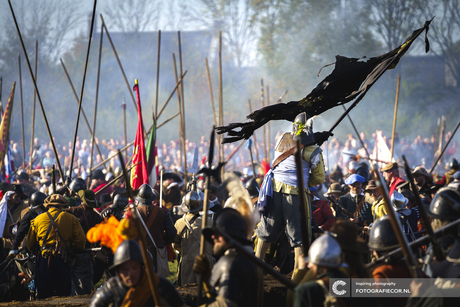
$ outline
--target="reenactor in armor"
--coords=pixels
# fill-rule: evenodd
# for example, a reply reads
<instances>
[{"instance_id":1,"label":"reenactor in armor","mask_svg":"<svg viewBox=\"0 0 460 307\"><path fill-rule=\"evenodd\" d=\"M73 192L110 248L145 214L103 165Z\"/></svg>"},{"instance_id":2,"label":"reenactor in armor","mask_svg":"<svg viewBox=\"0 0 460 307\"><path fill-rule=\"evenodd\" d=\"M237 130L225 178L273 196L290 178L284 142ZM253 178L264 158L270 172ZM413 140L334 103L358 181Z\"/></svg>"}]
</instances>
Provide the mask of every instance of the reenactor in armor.
<instances>
[{"instance_id":1,"label":"reenactor in armor","mask_svg":"<svg viewBox=\"0 0 460 307\"><path fill-rule=\"evenodd\" d=\"M308 187L317 185L323 182L325 178L325 172L321 148L315 144L315 139L312 129L312 119L308 118L307 114L304 112L298 115L294 120L292 132L287 132L282 135L275 147L275 159L271 170L266 174L261 189L264 195L271 196L271 203L263 202L259 199L259 210L262 214L256 234L259 239L257 244L256 257L263 259L271 243L276 242L279 237L286 229L291 245L294 249L296 257L294 268L297 268L297 259L301 252L302 241L300 220L295 158L293 154L296 143L295 138L300 137L302 145L302 165L304 178L305 190L308 193ZM311 209L307 210L309 227L311 230ZM306 208L310 208L309 202Z\"/></svg>"},{"instance_id":2,"label":"reenactor in armor","mask_svg":"<svg viewBox=\"0 0 460 307\"><path fill-rule=\"evenodd\" d=\"M174 225L176 229L177 233L173 243L173 248L180 252L181 256L178 266L176 285L180 286L192 283L197 283L198 279L192 269L195 258L199 255L201 243L202 217L200 213L203 207L203 201L196 191L189 191L184 197L181 209L185 213L182 218L178 219ZM214 260L212 256L212 247L207 241L205 244L205 252L211 264L213 264ZM211 219L208 217L207 225L211 225Z\"/></svg>"},{"instance_id":3,"label":"reenactor in armor","mask_svg":"<svg viewBox=\"0 0 460 307\"><path fill-rule=\"evenodd\" d=\"M414 180L414 181L416 185L419 190L420 195L428 200L428 202L431 202L432 197L431 196L431 183L433 182L433 178L431 174L426 171L426 169L420 166L417 166L412 173Z\"/></svg>"},{"instance_id":4,"label":"reenactor in armor","mask_svg":"<svg viewBox=\"0 0 460 307\"><path fill-rule=\"evenodd\" d=\"M409 242L413 241L419 237L417 233L417 224L419 220L419 214L418 209L414 208L410 209L406 207L409 201L408 198L404 197L400 192L395 191L391 197L391 201L392 205L396 212L396 216L400 218L402 228L403 232L406 236Z\"/></svg>"},{"instance_id":5,"label":"reenactor in armor","mask_svg":"<svg viewBox=\"0 0 460 307\"><path fill-rule=\"evenodd\" d=\"M153 255L153 265L158 269L157 249L167 258L166 244L167 245L171 243L176 235L176 229L173 224L171 217L168 210L154 205L151 203L156 199L156 195L148 184L144 184L139 187L138 194L134 197L137 204L137 208L139 213L142 218L147 229L150 234L145 234L149 252Z\"/></svg>"},{"instance_id":6,"label":"reenactor in armor","mask_svg":"<svg viewBox=\"0 0 460 307\"><path fill-rule=\"evenodd\" d=\"M47 196L43 193L39 192L36 192L31 195L30 202L30 206L26 213L22 217L17 230L16 236L14 237L13 244L8 256L16 256L19 252L19 248L23 240L27 234L29 230L30 226L30 222L40 214L46 210L43 205L45 200Z\"/></svg>"},{"instance_id":7,"label":"reenactor in armor","mask_svg":"<svg viewBox=\"0 0 460 307\"><path fill-rule=\"evenodd\" d=\"M118 307L122 305L135 306L153 306L155 305L151 292L145 271L144 261L139 243L135 240L124 240L118 247L114 256L114 265L109 269L114 269L117 273L105 283L101 289L97 290L90 303L89 307ZM162 276L157 280L161 306L183 306L184 302L172 284Z\"/></svg>"},{"instance_id":8,"label":"reenactor in armor","mask_svg":"<svg viewBox=\"0 0 460 307\"><path fill-rule=\"evenodd\" d=\"M439 182L438 183L442 185L447 185L453 181L454 180L453 176L456 172L460 171L460 167L458 162L457 159L453 158L452 159L449 166L450 166L450 170L444 174L444 175L441 181Z\"/></svg>"},{"instance_id":9,"label":"reenactor in armor","mask_svg":"<svg viewBox=\"0 0 460 307\"><path fill-rule=\"evenodd\" d=\"M193 269L197 274L202 274L202 278L206 291L209 291L211 298L208 302L207 306L232 306L249 307L262 306L263 288L262 271L252 262L242 255L237 252L221 234L224 233L251 251L252 242L247 239L247 225L245 220L238 211L231 208L224 208L216 217L211 227L207 227L203 231L206 240L213 243L213 255L220 258L211 270L211 264L206 255L200 255L196 257L195 263Z\"/></svg>"},{"instance_id":10,"label":"reenactor in armor","mask_svg":"<svg viewBox=\"0 0 460 307\"><path fill-rule=\"evenodd\" d=\"M342 251L339 244L330 234L326 233L313 242L309 249L307 258L303 259L303 255L299 261L299 269L306 272L306 264L308 266L311 281L299 284L294 290L294 307L309 306L326 306L325 301L330 301L329 292L329 278L349 278L340 268L342 267ZM346 306L350 303L352 299L337 298L338 306Z\"/></svg>"},{"instance_id":11,"label":"reenactor in armor","mask_svg":"<svg viewBox=\"0 0 460 307\"><path fill-rule=\"evenodd\" d=\"M389 216L384 216L375 222L371 228L368 245L369 249L373 251L373 255L378 258L391 251L400 247L398 240L391 224ZM389 258L382 265L378 266L373 270L372 275L376 282L391 282L391 278L410 278L412 277L406 263L401 259ZM391 301L391 306L405 306L407 298L385 298L384 304L390 306L388 303Z\"/></svg>"},{"instance_id":12,"label":"reenactor in armor","mask_svg":"<svg viewBox=\"0 0 460 307\"><path fill-rule=\"evenodd\" d=\"M427 214L431 216L432 220L431 224L434 232L435 231L460 218L460 192L449 188L442 188L434 197L427 212ZM449 234L444 234L439 241L444 254L448 254L453 244L459 237L458 233L454 232ZM434 253L430 245L427 250L425 257L423 271L429 276L431 276L431 267L434 257Z\"/></svg>"},{"instance_id":13,"label":"reenactor in armor","mask_svg":"<svg viewBox=\"0 0 460 307\"><path fill-rule=\"evenodd\" d=\"M90 294L95 280L99 281L102 276L104 263L97 262L93 263L93 257L88 253L82 253L76 255L75 263L72 267L72 292L76 295ZM85 236L89 229L102 222L104 220L95 209L99 207L93 191L89 190L79 190L78 195L81 202L79 206L66 209L65 211L73 215L78 218L85 234ZM86 241L85 248L97 247Z\"/></svg>"},{"instance_id":14,"label":"reenactor in armor","mask_svg":"<svg viewBox=\"0 0 460 307\"><path fill-rule=\"evenodd\" d=\"M21 212L28 207L23 201L28 198L22 191L22 185L15 184L8 186L7 191L0 202L0 220L4 223L0 223L0 239L1 237L0 246L0 262L3 262L10 250L12 246L13 234L9 231L11 225L16 223L20 220L21 216Z\"/></svg>"},{"instance_id":15,"label":"reenactor in armor","mask_svg":"<svg viewBox=\"0 0 460 307\"><path fill-rule=\"evenodd\" d=\"M457 171L453 176L453 181L446 186L453 189L457 189L455 190L460 191L460 171Z\"/></svg>"},{"instance_id":16,"label":"reenactor in armor","mask_svg":"<svg viewBox=\"0 0 460 307\"><path fill-rule=\"evenodd\" d=\"M128 206L129 202L129 198L124 196L120 194L115 195L115 196L112 204L101 212L101 216L108 219L112 215L120 221L123 217L126 206Z\"/></svg>"}]
</instances>

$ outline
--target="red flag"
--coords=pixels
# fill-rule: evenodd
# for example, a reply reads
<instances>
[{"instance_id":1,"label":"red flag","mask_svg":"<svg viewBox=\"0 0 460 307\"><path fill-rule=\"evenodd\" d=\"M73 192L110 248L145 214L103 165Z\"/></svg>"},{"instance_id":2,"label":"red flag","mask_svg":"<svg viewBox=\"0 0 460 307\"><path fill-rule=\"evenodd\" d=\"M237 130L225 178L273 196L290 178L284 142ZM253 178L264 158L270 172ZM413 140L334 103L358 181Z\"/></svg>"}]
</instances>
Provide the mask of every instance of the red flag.
<instances>
[{"instance_id":1,"label":"red flag","mask_svg":"<svg viewBox=\"0 0 460 307\"><path fill-rule=\"evenodd\" d=\"M138 114L139 120L135 138L133 155L132 162L133 165L136 165L131 172L131 187L134 189L138 189L141 185L145 183L149 184L149 180L147 168L147 162L145 149L144 136L142 117L140 99L138 84L138 80L136 78L135 83L133 90L137 93L137 98Z\"/></svg>"}]
</instances>

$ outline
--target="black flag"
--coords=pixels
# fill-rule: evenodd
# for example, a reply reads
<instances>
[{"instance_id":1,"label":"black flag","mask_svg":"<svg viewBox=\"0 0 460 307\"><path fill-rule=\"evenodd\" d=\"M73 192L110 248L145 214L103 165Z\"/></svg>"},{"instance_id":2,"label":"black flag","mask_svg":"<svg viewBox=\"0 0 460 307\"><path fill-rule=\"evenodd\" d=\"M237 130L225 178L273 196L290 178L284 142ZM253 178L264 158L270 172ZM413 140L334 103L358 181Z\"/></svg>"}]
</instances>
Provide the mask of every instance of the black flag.
<instances>
[{"instance_id":1,"label":"black flag","mask_svg":"<svg viewBox=\"0 0 460 307\"><path fill-rule=\"evenodd\" d=\"M379 56L371 58L366 61L365 58L349 58L337 55L334 70L305 97L299 101L293 101L286 103L280 103L264 107L253 112L246 117L251 121L244 123L232 123L226 126L216 128L218 134L227 133L229 137L224 138L223 143L229 143L244 139L248 139L253 134L255 130L272 120L285 120L292 121L299 113L304 112L311 116L320 114L334 107L351 101L360 96L357 100L360 100L385 71L396 67L399 60L407 51L416 38L425 30L425 51L429 52L429 43L427 38L427 34L431 20L425 22L425 25L411 34L402 45L389 52Z\"/></svg>"}]
</instances>

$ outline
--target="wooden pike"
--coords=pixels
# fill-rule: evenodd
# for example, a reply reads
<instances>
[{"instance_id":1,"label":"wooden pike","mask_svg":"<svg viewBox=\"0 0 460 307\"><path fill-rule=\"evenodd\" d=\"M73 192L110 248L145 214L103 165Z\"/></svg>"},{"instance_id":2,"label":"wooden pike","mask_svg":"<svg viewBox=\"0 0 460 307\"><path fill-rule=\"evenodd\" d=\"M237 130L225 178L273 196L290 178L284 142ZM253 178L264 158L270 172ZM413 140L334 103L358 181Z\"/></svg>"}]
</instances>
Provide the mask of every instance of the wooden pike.
<instances>
[{"instance_id":1,"label":"wooden pike","mask_svg":"<svg viewBox=\"0 0 460 307\"><path fill-rule=\"evenodd\" d=\"M31 145L30 149L29 166L29 174L33 173L32 172L32 166L33 156L34 150L33 152L34 142L33 144L34 139L34 135L35 117L36 97L36 91L34 88L33 99L32 122L31 125ZM35 46L35 53L34 74L34 79L37 80L37 72L38 52L38 42L36 39ZM0 100L1 102L1 98L0 96Z\"/></svg>"},{"instance_id":2,"label":"wooden pike","mask_svg":"<svg viewBox=\"0 0 460 307\"><path fill-rule=\"evenodd\" d=\"M22 149L23 147L22 153L23 157L23 161L22 165L26 166L25 165L25 138L24 133L25 135L24 126L24 120L23 101L22 81L21 64L20 54L18 51L18 58L19 78L19 83L20 99L21 119L22 142Z\"/></svg>"},{"instance_id":3,"label":"wooden pike","mask_svg":"<svg viewBox=\"0 0 460 307\"><path fill-rule=\"evenodd\" d=\"M270 122L268 122L267 129L267 151L266 155L268 160L266 162L270 161L270 157L271 147L270 145L271 141L271 131ZM269 85L267 85L266 88L267 95L266 106L269 106L270 104L270 98Z\"/></svg>"},{"instance_id":4,"label":"wooden pike","mask_svg":"<svg viewBox=\"0 0 460 307\"><path fill-rule=\"evenodd\" d=\"M138 210L136 210L136 206L133 202L129 207L129 208L133 216L134 225L138 234L138 240L140 245L145 267L145 269L149 283L150 290L156 306L160 306L160 298L158 290L158 284L153 280L159 280L158 274L154 272L151 258L147 250L147 243L143 235L143 231L141 221L142 217L138 215ZM126 188L131 199L134 200L134 195L130 183L128 173L126 169L122 155L120 151L118 151L118 155L125 179ZM144 230L148 232L150 230L146 229Z\"/></svg>"},{"instance_id":5,"label":"wooden pike","mask_svg":"<svg viewBox=\"0 0 460 307\"><path fill-rule=\"evenodd\" d=\"M402 248L406 263L409 270L411 274L412 278L420 278L419 273L417 269L417 264L414 256L409 246L406 236L403 234L400 220L396 217L396 213L392 206L386 185L383 183L385 182L377 168L377 164L373 164L371 169L375 172L376 183L382 196L384 200L384 205L390 219L391 224L396 235L399 244Z\"/></svg>"},{"instance_id":6,"label":"wooden pike","mask_svg":"<svg viewBox=\"0 0 460 307\"><path fill-rule=\"evenodd\" d=\"M217 126L217 122L215 109L213 93L211 78L209 66L208 62L208 58L206 56L205 60L207 75L209 89L210 95L211 107L213 116L213 120L214 126ZM220 149L220 142L218 142L218 146ZM219 148L218 150L220 150Z\"/></svg>"},{"instance_id":7,"label":"wooden pike","mask_svg":"<svg viewBox=\"0 0 460 307\"><path fill-rule=\"evenodd\" d=\"M428 216L425 208L421 200L418 187L416 185L411 171L408 164L405 155L402 156L404 162L404 166L407 178L409 182L414 195L422 223L424 224L433 247L433 250L436 257L436 261L440 262L445 258L440 247L439 242L436 241L432 226L430 220Z\"/></svg>"},{"instance_id":8,"label":"wooden pike","mask_svg":"<svg viewBox=\"0 0 460 307\"><path fill-rule=\"evenodd\" d=\"M21 44L26 60L31 78L33 82L34 86L40 105L44 119L47 130L53 150L58 166L61 178L64 178L63 173L59 159L59 158L51 132L46 116L43 105L34 76L32 70L25 47L19 27L17 21L11 2L11 0L8 0L8 2L10 9Z\"/></svg>"},{"instance_id":9,"label":"wooden pike","mask_svg":"<svg viewBox=\"0 0 460 307\"><path fill-rule=\"evenodd\" d=\"M126 112L126 106L125 97L123 94L123 103L121 107L122 107L123 111L123 115L124 131L124 143L126 146L127 142L127 129ZM127 162L127 154L126 152L124 153L126 162Z\"/></svg>"},{"instance_id":10,"label":"wooden pike","mask_svg":"<svg viewBox=\"0 0 460 307\"><path fill-rule=\"evenodd\" d=\"M184 82L183 81L180 85L181 95L181 110L180 110L182 114L182 133L183 139L182 137L183 157L182 155L183 160L184 168L183 167L184 173L184 179L186 179L187 175L186 176L187 172L186 170L187 166L186 153L186 127L185 106L185 105ZM181 38L180 31L178 31L178 37L179 57L179 61L180 75L184 74L183 73L182 51L181 44Z\"/></svg>"},{"instance_id":11,"label":"wooden pike","mask_svg":"<svg viewBox=\"0 0 460 307\"><path fill-rule=\"evenodd\" d=\"M179 86L179 90L177 92L178 103L179 115L179 139L181 143L180 146L181 155L183 156L185 153L185 142L183 132L183 118L182 109L181 102L182 104L181 97L182 95L181 86ZM177 71L175 54L173 52L173 57L174 71L176 83L178 83L178 78ZM182 157L181 162L181 166L183 170L185 170L186 166L184 163L184 159ZM186 175L185 176L186 171L184 171L184 180Z\"/></svg>"},{"instance_id":12,"label":"wooden pike","mask_svg":"<svg viewBox=\"0 0 460 307\"><path fill-rule=\"evenodd\" d=\"M100 75L101 59L103 40L103 26L101 25L100 37L100 41L98 59L97 76L96 85L96 89L95 104L94 109L93 126L90 155L91 155L90 164L90 170L91 170L93 164L94 150L95 139L96 125L97 113L98 97L99 87ZM91 176L91 172L90 172L89 177ZM101 158L102 160L102 155Z\"/></svg>"},{"instance_id":13,"label":"wooden pike","mask_svg":"<svg viewBox=\"0 0 460 307\"><path fill-rule=\"evenodd\" d=\"M155 118L159 117L158 116L158 105L159 87L159 83L160 67L160 63L161 37L161 30L158 30L157 57L157 65L156 82L156 86L155 105Z\"/></svg>"},{"instance_id":14,"label":"wooden pike","mask_svg":"<svg viewBox=\"0 0 460 307\"><path fill-rule=\"evenodd\" d=\"M177 113L173 115L169 118L160 124L156 127L157 129L169 122L171 120L175 118L176 116L180 115L180 112L177 112Z\"/></svg>"},{"instance_id":15,"label":"wooden pike","mask_svg":"<svg viewBox=\"0 0 460 307\"><path fill-rule=\"evenodd\" d=\"M219 35L219 50L218 54L219 62L219 126L223 126L223 90L222 69L222 33L220 30ZM219 162L223 162L224 156L224 149L223 151L224 146L220 146L219 158ZM220 135L220 140L219 142L221 143L223 139L223 135ZM222 177L225 171L223 166L221 175Z\"/></svg>"},{"instance_id":16,"label":"wooden pike","mask_svg":"<svg viewBox=\"0 0 460 307\"><path fill-rule=\"evenodd\" d=\"M397 112L398 108L399 96L400 85L401 75L399 74L398 76L396 94L394 112L393 125L392 132L391 151L391 156L390 161L392 161L393 157L394 149L394 145L396 128Z\"/></svg>"},{"instance_id":17,"label":"wooden pike","mask_svg":"<svg viewBox=\"0 0 460 307\"><path fill-rule=\"evenodd\" d=\"M453 132L446 144L442 150L439 156L433 165L429 172L431 174L442 157L444 153L451 141L453 137L457 131L460 125L460 120Z\"/></svg>"},{"instance_id":18,"label":"wooden pike","mask_svg":"<svg viewBox=\"0 0 460 307\"><path fill-rule=\"evenodd\" d=\"M170 95L160 111L156 118L157 121L158 119L167 105L178 88L182 82L184 78L187 73L187 69L182 76L176 84ZM147 134L149 134L153 126L153 123L152 125L148 131L147 130Z\"/></svg>"},{"instance_id":19,"label":"wooden pike","mask_svg":"<svg viewBox=\"0 0 460 307\"><path fill-rule=\"evenodd\" d=\"M137 104L134 98L134 96L132 92L132 88L129 83L122 65L115 47L112 40L109 32L102 15L101 13L100 16L102 23L104 29L113 51L120 69L122 74L125 81L125 83L131 96L134 106L135 106L136 114L138 114ZM144 133L144 138L147 138L145 127L143 127Z\"/></svg>"},{"instance_id":20,"label":"wooden pike","mask_svg":"<svg viewBox=\"0 0 460 307\"><path fill-rule=\"evenodd\" d=\"M78 104L79 102L79 98L77 94L69 74L64 63L61 57L60 61L70 86L74 95L76 103ZM94 135L93 134L91 127L84 111L84 108L82 107L81 111L90 135ZM102 159L102 154L100 150L99 145L96 143L95 142L96 149L101 157ZM104 163L104 168L107 169L106 165Z\"/></svg>"},{"instance_id":21,"label":"wooden pike","mask_svg":"<svg viewBox=\"0 0 460 307\"><path fill-rule=\"evenodd\" d=\"M97 0L94 0L91 23L90 32L89 36L85 62L81 90L79 98L80 98L79 103L75 128L75 132L74 134L72 152L69 171L69 175L68 177L70 181L72 179L73 163L74 158L75 154L76 143L78 131L80 115L81 111L83 97L86 77L87 68L88 64L90 48L91 46L94 23L96 8ZM57 156L56 159L60 159ZM64 178L63 181L64 183Z\"/></svg>"}]
</instances>

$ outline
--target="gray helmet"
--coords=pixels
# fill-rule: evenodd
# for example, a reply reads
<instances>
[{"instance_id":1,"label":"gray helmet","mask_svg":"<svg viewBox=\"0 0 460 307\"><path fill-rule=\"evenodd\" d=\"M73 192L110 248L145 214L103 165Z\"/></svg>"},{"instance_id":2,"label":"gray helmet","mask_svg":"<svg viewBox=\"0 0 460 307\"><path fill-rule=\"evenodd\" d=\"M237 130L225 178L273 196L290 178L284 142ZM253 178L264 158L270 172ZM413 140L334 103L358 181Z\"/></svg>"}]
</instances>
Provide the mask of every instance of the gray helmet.
<instances>
[{"instance_id":1,"label":"gray helmet","mask_svg":"<svg viewBox=\"0 0 460 307\"><path fill-rule=\"evenodd\" d=\"M457 160L458 159L452 158L452 159L450 165L450 169L459 169L459 164Z\"/></svg>"},{"instance_id":2,"label":"gray helmet","mask_svg":"<svg viewBox=\"0 0 460 307\"><path fill-rule=\"evenodd\" d=\"M405 208L409 200L400 193L396 191L394 191L391 197L391 202L393 206L396 210L400 209Z\"/></svg>"},{"instance_id":3,"label":"gray helmet","mask_svg":"<svg viewBox=\"0 0 460 307\"><path fill-rule=\"evenodd\" d=\"M69 185L69 189L74 192L77 193L81 190L86 190L87 188L85 181L81 178L74 178Z\"/></svg>"},{"instance_id":4,"label":"gray helmet","mask_svg":"<svg viewBox=\"0 0 460 307\"><path fill-rule=\"evenodd\" d=\"M308 115L304 112L302 112L297 115L293 122L292 133L295 136L300 137L302 145L309 145L315 143L315 139L313 133L313 122Z\"/></svg>"},{"instance_id":5,"label":"gray helmet","mask_svg":"<svg viewBox=\"0 0 460 307\"><path fill-rule=\"evenodd\" d=\"M385 251L394 249L398 247L399 245L396 235L391 224L389 216L384 216L376 221L373 225L370 232L369 241L368 245L371 250L381 251Z\"/></svg>"},{"instance_id":6,"label":"gray helmet","mask_svg":"<svg viewBox=\"0 0 460 307\"><path fill-rule=\"evenodd\" d=\"M137 195L135 196L135 200L141 205L151 205L152 203L156 198L156 193L155 195L151 186L147 184L142 184L139 188Z\"/></svg>"},{"instance_id":7,"label":"gray helmet","mask_svg":"<svg viewBox=\"0 0 460 307\"><path fill-rule=\"evenodd\" d=\"M30 200L30 204L32 209L35 209L41 206L43 206L44 202L47 197L44 193L40 192L36 192L32 194Z\"/></svg>"},{"instance_id":8,"label":"gray helmet","mask_svg":"<svg viewBox=\"0 0 460 307\"><path fill-rule=\"evenodd\" d=\"M203 234L209 242L213 243L212 236L215 232L223 232L228 235L237 240L241 243L247 245L253 243L247 239L247 225L245 220L240 213L236 210L232 208L224 208L218 213L217 213L212 226L207 228L203 229Z\"/></svg>"},{"instance_id":9,"label":"gray helmet","mask_svg":"<svg viewBox=\"0 0 460 307\"><path fill-rule=\"evenodd\" d=\"M138 261L143 264L144 262L141 250L139 243L135 240L124 240L118 247L114 255L113 264L109 269L113 269L126 262L132 260Z\"/></svg>"},{"instance_id":10,"label":"gray helmet","mask_svg":"<svg viewBox=\"0 0 460 307\"><path fill-rule=\"evenodd\" d=\"M308 256L305 260L308 262L321 266L332 267L336 268L341 267L342 263L341 255L342 251L339 243L327 232L323 235L322 235L312 243L310 247L308 252Z\"/></svg>"},{"instance_id":11,"label":"gray helmet","mask_svg":"<svg viewBox=\"0 0 460 307\"><path fill-rule=\"evenodd\" d=\"M129 204L129 198L124 196L120 194L117 194L114 198L113 202L113 206L121 211L123 211L125 207Z\"/></svg>"},{"instance_id":12,"label":"gray helmet","mask_svg":"<svg viewBox=\"0 0 460 307\"><path fill-rule=\"evenodd\" d=\"M257 179L252 178L246 182L245 187L249 194L251 198L251 199L259 196L259 190L260 192L259 185L256 180Z\"/></svg>"},{"instance_id":13,"label":"gray helmet","mask_svg":"<svg viewBox=\"0 0 460 307\"><path fill-rule=\"evenodd\" d=\"M438 192L434 197L430 205L429 211L427 212L431 217L439 219L454 220L460 218L460 193L456 190L449 188L441 188Z\"/></svg>"},{"instance_id":14,"label":"gray helmet","mask_svg":"<svg viewBox=\"0 0 460 307\"><path fill-rule=\"evenodd\" d=\"M203 206L203 201L197 192L193 191L189 191L183 198L183 201L181 205L181 210L185 212L189 212L192 213L197 212L201 210Z\"/></svg>"},{"instance_id":15,"label":"gray helmet","mask_svg":"<svg viewBox=\"0 0 460 307\"><path fill-rule=\"evenodd\" d=\"M356 173L359 167L359 165L357 161L356 161L353 160L348 163L348 171L351 173Z\"/></svg>"}]
</instances>

